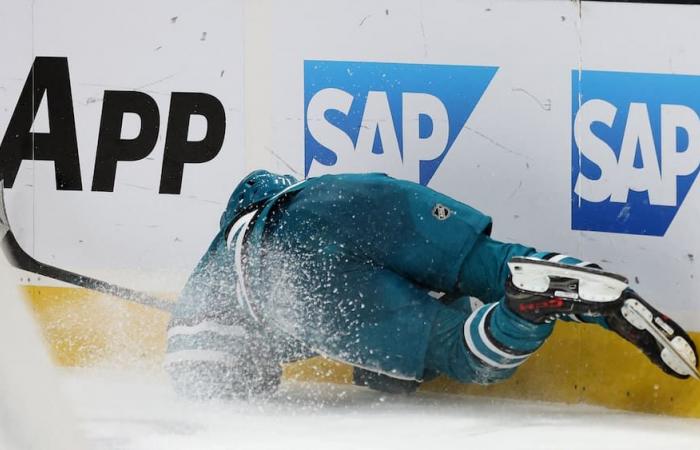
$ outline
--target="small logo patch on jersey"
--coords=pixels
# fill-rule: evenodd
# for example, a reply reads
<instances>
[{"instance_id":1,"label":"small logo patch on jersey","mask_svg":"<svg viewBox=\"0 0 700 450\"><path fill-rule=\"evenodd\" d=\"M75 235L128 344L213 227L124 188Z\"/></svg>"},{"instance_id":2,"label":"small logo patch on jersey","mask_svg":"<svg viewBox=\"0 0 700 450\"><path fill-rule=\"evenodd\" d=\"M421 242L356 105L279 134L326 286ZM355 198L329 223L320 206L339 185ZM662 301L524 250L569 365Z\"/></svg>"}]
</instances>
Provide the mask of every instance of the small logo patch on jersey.
<instances>
[{"instance_id":1,"label":"small logo patch on jersey","mask_svg":"<svg viewBox=\"0 0 700 450\"><path fill-rule=\"evenodd\" d=\"M435 217L439 220L446 220L451 214L451 210L447 207L443 205L438 203L434 207L432 212L434 216Z\"/></svg>"}]
</instances>

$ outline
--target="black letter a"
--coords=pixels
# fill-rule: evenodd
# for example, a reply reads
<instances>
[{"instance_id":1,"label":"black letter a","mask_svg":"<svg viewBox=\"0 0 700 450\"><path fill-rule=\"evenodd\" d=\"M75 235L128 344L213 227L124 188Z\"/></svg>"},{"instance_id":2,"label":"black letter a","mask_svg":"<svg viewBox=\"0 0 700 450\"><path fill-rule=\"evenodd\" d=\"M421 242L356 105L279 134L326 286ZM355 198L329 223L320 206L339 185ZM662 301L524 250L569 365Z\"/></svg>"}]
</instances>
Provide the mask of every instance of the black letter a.
<instances>
[{"instance_id":1,"label":"black letter a","mask_svg":"<svg viewBox=\"0 0 700 450\"><path fill-rule=\"evenodd\" d=\"M22 160L35 160L54 161L55 169L56 187L60 190L82 190L76 132L67 58L61 57L36 57L24 86L0 147L0 172L4 178L7 187L12 187ZM44 94L47 95L48 114L50 131L46 133L34 133L30 131Z\"/></svg>"}]
</instances>

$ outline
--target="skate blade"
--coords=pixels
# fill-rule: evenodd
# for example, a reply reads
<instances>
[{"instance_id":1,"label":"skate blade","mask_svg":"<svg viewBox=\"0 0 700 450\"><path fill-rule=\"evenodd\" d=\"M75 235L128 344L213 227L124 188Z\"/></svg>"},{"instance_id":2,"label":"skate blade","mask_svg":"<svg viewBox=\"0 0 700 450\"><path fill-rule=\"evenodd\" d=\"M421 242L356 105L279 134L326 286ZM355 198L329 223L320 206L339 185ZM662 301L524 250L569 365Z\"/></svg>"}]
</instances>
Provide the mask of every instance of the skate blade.
<instances>
[{"instance_id":1,"label":"skate blade","mask_svg":"<svg viewBox=\"0 0 700 450\"><path fill-rule=\"evenodd\" d=\"M635 327L638 329L648 331L657 341L663 348L661 354L661 358L667 366L680 375L688 375L700 381L700 373L695 366L691 359L695 359L692 349L686 340L682 336L677 336L669 340L663 332L653 322L653 313L641 303L634 299L627 299L622 308L623 317ZM659 320L657 325L670 335L674 333L673 329L661 320Z\"/></svg>"},{"instance_id":2,"label":"skate blade","mask_svg":"<svg viewBox=\"0 0 700 450\"><path fill-rule=\"evenodd\" d=\"M577 292L556 292L555 295L569 298L601 303L614 301L620 298L623 291L628 288L628 280L623 276L597 269L567 265L528 257L515 257L508 263L512 276L513 285L521 289L532 292L543 293L549 290L551 277L567 278L579 281Z\"/></svg>"}]
</instances>

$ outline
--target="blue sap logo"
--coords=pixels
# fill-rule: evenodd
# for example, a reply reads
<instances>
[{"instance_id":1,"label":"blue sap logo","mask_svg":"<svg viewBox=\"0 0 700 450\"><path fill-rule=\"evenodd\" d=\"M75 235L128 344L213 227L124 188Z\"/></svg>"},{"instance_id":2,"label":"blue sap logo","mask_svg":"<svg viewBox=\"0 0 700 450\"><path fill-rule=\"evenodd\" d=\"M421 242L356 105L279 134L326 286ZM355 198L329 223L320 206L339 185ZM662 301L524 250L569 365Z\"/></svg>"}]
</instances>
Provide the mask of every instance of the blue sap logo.
<instances>
[{"instance_id":1,"label":"blue sap logo","mask_svg":"<svg viewBox=\"0 0 700 450\"><path fill-rule=\"evenodd\" d=\"M317 174L334 168L345 172L369 171L375 170L427 184L449 151L497 70L491 67L326 61L304 61L305 145L305 176L313 169Z\"/></svg>"},{"instance_id":2,"label":"blue sap logo","mask_svg":"<svg viewBox=\"0 0 700 450\"><path fill-rule=\"evenodd\" d=\"M700 162L700 120L697 113L700 109L700 76L694 76L590 71L582 71L580 82L578 70L572 74L573 87L572 184L572 229L659 236L664 235L683 202L698 173Z\"/></svg>"}]
</instances>

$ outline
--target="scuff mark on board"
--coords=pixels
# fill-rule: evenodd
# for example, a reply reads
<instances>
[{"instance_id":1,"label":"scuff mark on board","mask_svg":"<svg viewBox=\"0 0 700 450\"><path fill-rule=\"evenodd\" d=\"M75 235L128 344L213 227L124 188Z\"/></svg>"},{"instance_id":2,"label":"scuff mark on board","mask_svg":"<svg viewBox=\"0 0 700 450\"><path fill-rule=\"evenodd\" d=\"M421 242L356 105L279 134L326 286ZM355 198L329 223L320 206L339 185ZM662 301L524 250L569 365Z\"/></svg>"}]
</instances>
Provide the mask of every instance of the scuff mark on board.
<instances>
[{"instance_id":1,"label":"scuff mark on board","mask_svg":"<svg viewBox=\"0 0 700 450\"><path fill-rule=\"evenodd\" d=\"M162 82L170 79L176 76L179 73L174 73L164 77L136 88L136 90L140 90L144 88L153 86Z\"/></svg>"},{"instance_id":2,"label":"scuff mark on board","mask_svg":"<svg viewBox=\"0 0 700 450\"><path fill-rule=\"evenodd\" d=\"M127 186L143 190L149 190L147 191L153 190L149 187L140 185L129 183L120 183L122 184L126 186Z\"/></svg>"},{"instance_id":3,"label":"scuff mark on board","mask_svg":"<svg viewBox=\"0 0 700 450\"><path fill-rule=\"evenodd\" d=\"M492 138L481 132L470 127L465 125L463 128L490 142L495 146L511 154L524 158L530 159L530 157L526 155L519 152L513 150L501 144Z\"/></svg>"},{"instance_id":4,"label":"scuff mark on board","mask_svg":"<svg viewBox=\"0 0 700 450\"><path fill-rule=\"evenodd\" d=\"M219 201L212 200L208 199L204 199L194 195L188 195L184 197L191 200L194 200L200 202L210 203L213 204L220 205L223 204Z\"/></svg>"},{"instance_id":5,"label":"scuff mark on board","mask_svg":"<svg viewBox=\"0 0 700 450\"><path fill-rule=\"evenodd\" d=\"M271 148L267 146L264 146L265 150L267 151L280 162L286 167L290 170L296 175L302 178L302 177L301 173L297 170L283 158L278 154Z\"/></svg>"},{"instance_id":6,"label":"scuff mark on board","mask_svg":"<svg viewBox=\"0 0 700 450\"><path fill-rule=\"evenodd\" d=\"M617 217L617 219L624 222L625 221L629 220L630 215L631 211L631 206L629 205L625 205L620 211Z\"/></svg>"},{"instance_id":7,"label":"scuff mark on board","mask_svg":"<svg viewBox=\"0 0 700 450\"><path fill-rule=\"evenodd\" d=\"M423 42L424 52L424 56L428 56L427 40L426 35L423 18L424 15L423 10L423 2L420 2L420 26Z\"/></svg>"},{"instance_id":8,"label":"scuff mark on board","mask_svg":"<svg viewBox=\"0 0 700 450\"><path fill-rule=\"evenodd\" d=\"M510 199L514 197L516 193L520 190L523 184L523 182L524 181L520 180L517 187L515 188L507 198L508 199Z\"/></svg>"},{"instance_id":9,"label":"scuff mark on board","mask_svg":"<svg viewBox=\"0 0 700 450\"><path fill-rule=\"evenodd\" d=\"M534 95L530 93L530 92L523 88L512 88L512 92L521 92L523 93L532 99L545 111L551 111L552 104L551 103L551 99L548 98L542 101Z\"/></svg>"}]
</instances>

